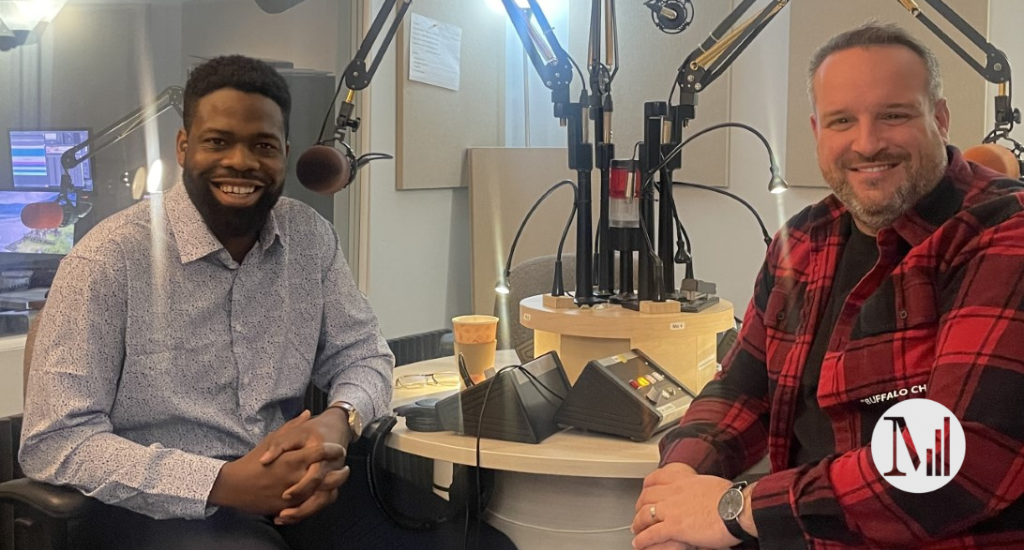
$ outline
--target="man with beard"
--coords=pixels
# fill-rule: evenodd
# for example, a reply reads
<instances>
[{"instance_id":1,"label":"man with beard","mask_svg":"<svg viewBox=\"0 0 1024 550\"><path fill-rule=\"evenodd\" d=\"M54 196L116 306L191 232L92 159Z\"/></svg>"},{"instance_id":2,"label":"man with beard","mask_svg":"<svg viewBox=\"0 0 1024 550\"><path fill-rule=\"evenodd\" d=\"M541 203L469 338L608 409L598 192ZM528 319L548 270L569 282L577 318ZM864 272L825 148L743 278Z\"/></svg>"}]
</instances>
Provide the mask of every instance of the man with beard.
<instances>
[{"instance_id":1,"label":"man with beard","mask_svg":"<svg viewBox=\"0 0 1024 550\"><path fill-rule=\"evenodd\" d=\"M45 482L69 485L100 501L73 541L74 548L189 549L412 548L451 547L462 540L462 527L423 533L393 529L370 499L364 474L351 477L345 448L360 437L362 424L389 412L394 361L366 298L356 288L332 226L305 204L281 197L287 165L290 94L284 79L268 64L238 55L211 59L191 72L184 95L184 124L175 142L185 184L101 222L64 258L52 288L35 347L26 403L20 459L25 475ZM316 418L300 408L310 380L328 393L330 406Z\"/></svg>"},{"instance_id":2,"label":"man with beard","mask_svg":"<svg viewBox=\"0 0 1024 550\"><path fill-rule=\"evenodd\" d=\"M871 24L836 36L817 51L810 64L809 89L819 165L834 194L789 219L768 251L737 341L717 378L705 387L679 424L661 440L662 466L646 478L633 521L634 547L657 550L699 547L717 548L756 541L762 549L833 548L1024 548L1024 479L1018 468L1024 456L1024 421L1019 404L1024 388L1024 212L1019 183L967 161L948 142L949 115L934 54L898 26ZM895 403L915 397L931 399L950 409L964 428L967 452L961 470L942 489L923 493L903 492L882 476L871 458L872 433L881 416ZM772 472L750 485L730 482L768 453Z\"/></svg>"}]
</instances>

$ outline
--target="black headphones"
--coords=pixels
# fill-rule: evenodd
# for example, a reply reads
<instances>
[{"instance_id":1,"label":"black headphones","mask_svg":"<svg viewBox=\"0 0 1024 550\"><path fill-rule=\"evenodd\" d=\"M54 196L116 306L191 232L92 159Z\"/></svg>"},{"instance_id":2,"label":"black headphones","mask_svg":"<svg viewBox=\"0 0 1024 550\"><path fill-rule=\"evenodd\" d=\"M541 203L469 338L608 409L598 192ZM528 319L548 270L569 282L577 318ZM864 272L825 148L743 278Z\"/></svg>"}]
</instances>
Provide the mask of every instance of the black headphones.
<instances>
[{"instance_id":1,"label":"black headphones","mask_svg":"<svg viewBox=\"0 0 1024 550\"><path fill-rule=\"evenodd\" d=\"M389 451L385 441L397 422L397 416L389 416L374 424L368 439L367 474L370 491L376 505L390 520L401 527L417 530L432 530L442 523L470 514L475 515L476 510L485 508L490 499L494 485L494 474L493 470L481 469L477 475L477 467L454 464L452 483L447 489L448 497L447 503L439 502L436 510L425 516L414 516L398 508L395 503L399 496L394 489L397 475L386 468ZM421 429L417 431L441 431L440 422L432 406L418 405L418 409L410 413L410 409L402 410L400 414L405 413L407 425L411 430L415 424L420 428L437 428L433 429ZM476 479L480 480L480 488L476 487ZM438 490L446 489L435 485Z\"/></svg>"},{"instance_id":2,"label":"black headphones","mask_svg":"<svg viewBox=\"0 0 1024 550\"><path fill-rule=\"evenodd\" d=\"M444 431L435 405L441 400L437 398L427 398L417 401L412 404L404 405L395 409L396 416L405 417L406 426L409 430L421 432L435 432Z\"/></svg>"}]
</instances>

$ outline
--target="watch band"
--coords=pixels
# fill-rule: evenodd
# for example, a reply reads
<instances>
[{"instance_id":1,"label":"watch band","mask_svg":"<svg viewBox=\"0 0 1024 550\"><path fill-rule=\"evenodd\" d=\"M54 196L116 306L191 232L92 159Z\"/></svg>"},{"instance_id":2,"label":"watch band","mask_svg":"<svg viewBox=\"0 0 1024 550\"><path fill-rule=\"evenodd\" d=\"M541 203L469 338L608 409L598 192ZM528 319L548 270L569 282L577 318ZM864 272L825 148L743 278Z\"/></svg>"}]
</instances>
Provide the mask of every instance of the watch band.
<instances>
[{"instance_id":1,"label":"watch band","mask_svg":"<svg viewBox=\"0 0 1024 550\"><path fill-rule=\"evenodd\" d=\"M738 520L739 513L742 513L742 491L749 483L742 481L733 484L723 497L724 499L730 491L735 491L739 493L739 497L741 501L740 509L735 518L728 518L722 517L724 524L731 535L742 542L749 542L757 539L745 531L740 524Z\"/></svg>"}]
</instances>

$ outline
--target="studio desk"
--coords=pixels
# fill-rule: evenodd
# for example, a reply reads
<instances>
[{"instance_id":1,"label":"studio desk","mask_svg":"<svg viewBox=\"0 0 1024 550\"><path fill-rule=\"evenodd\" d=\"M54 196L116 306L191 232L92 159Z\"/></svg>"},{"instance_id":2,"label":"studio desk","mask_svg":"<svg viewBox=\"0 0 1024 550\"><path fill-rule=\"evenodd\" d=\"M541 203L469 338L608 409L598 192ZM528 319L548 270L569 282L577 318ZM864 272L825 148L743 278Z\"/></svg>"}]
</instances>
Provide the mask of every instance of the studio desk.
<instances>
[{"instance_id":1,"label":"studio desk","mask_svg":"<svg viewBox=\"0 0 1024 550\"><path fill-rule=\"evenodd\" d=\"M486 521L508 535L521 550L560 548L585 550L631 548L633 508L642 486L642 479L658 467L660 434L643 443L569 428L556 433L537 445L483 438L479 466L495 470L495 489L486 514ZM707 313L648 315L613 307L596 310L545 311L539 297L524 299L521 314L524 325L537 330L536 351L538 355L552 349L560 352L570 381L574 381L588 359L609 356L638 346L698 391L715 372L715 333L732 327L732 305L722 302ZM407 430L401 418L386 443L396 450L439 461L439 469L446 463L476 465L476 438L449 432L424 433ZM449 357L397 367L395 376L456 370L455 360ZM453 394L452 387L430 386L414 390L395 389L394 406L410 403L432 393ZM519 362L512 350L498 351L495 368ZM600 325L602 317L607 325L599 331L592 328Z\"/></svg>"}]
</instances>

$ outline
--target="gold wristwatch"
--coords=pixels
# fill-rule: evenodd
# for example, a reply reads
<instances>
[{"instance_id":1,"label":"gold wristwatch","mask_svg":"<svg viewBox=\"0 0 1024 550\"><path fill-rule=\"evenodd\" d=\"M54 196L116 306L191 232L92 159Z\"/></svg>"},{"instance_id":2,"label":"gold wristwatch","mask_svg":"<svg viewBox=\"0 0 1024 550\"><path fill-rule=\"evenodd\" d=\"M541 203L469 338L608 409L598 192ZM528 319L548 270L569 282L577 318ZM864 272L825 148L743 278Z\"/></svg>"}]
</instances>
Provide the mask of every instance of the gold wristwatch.
<instances>
[{"instance_id":1,"label":"gold wristwatch","mask_svg":"<svg viewBox=\"0 0 1024 550\"><path fill-rule=\"evenodd\" d=\"M329 406L328 408L337 408L343 410L347 413L347 421L354 439L358 439L361 435L363 427L362 421L357 409L349 403L343 401L339 401Z\"/></svg>"}]
</instances>

